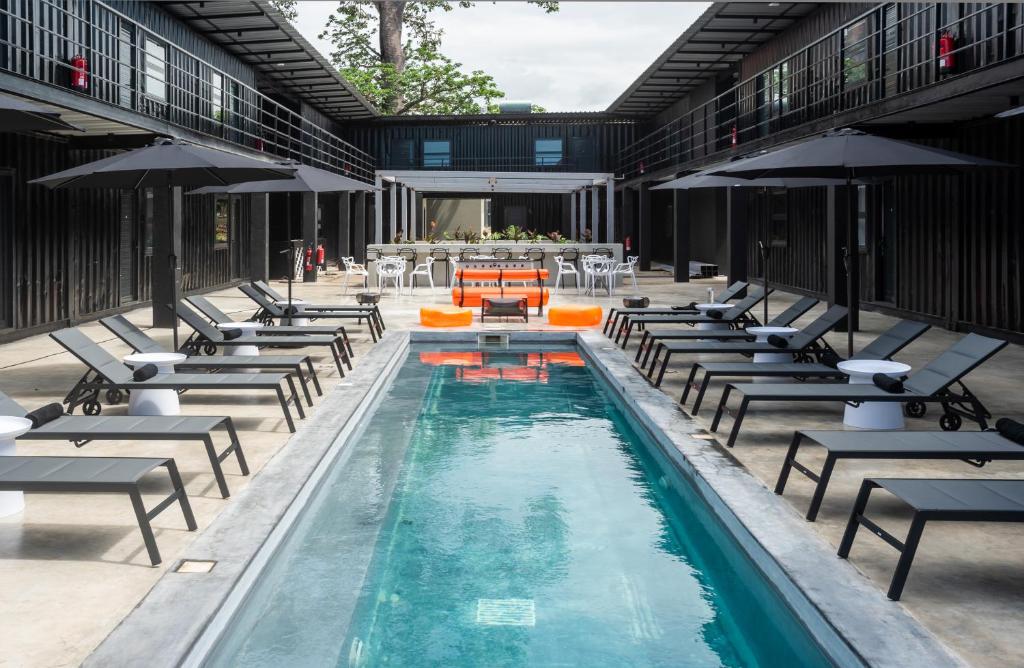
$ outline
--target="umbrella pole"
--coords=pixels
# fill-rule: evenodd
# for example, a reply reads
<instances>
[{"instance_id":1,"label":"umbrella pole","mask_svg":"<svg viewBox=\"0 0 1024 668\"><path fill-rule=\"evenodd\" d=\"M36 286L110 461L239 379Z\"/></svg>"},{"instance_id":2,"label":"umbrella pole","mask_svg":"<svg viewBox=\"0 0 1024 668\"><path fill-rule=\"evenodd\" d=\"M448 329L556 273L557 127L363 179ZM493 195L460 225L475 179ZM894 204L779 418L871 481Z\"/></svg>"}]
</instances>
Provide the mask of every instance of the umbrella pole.
<instances>
[{"instance_id":1,"label":"umbrella pole","mask_svg":"<svg viewBox=\"0 0 1024 668\"><path fill-rule=\"evenodd\" d=\"M178 315L177 308L178 294L177 275L177 259L175 254L171 253L168 257L172 277L171 296L171 307L173 318L172 330L173 334L173 350L178 353L179 349Z\"/></svg>"},{"instance_id":2,"label":"umbrella pole","mask_svg":"<svg viewBox=\"0 0 1024 668\"><path fill-rule=\"evenodd\" d=\"M768 264L771 250L770 247L769 230L771 214L770 201L767 196L768 192L768 188L764 186L763 190L764 196L763 201L766 207L766 214L762 221L764 233L762 247L761 251L762 255L764 292L763 305L763 325L767 327L769 318L768 314L769 286L769 271Z\"/></svg>"},{"instance_id":3,"label":"umbrella pole","mask_svg":"<svg viewBox=\"0 0 1024 668\"><path fill-rule=\"evenodd\" d=\"M295 264L295 250L292 238L292 195L289 191L287 194L287 238L287 242L289 246L289 253L288 282L287 299L288 303L286 309L288 327L292 325L292 287Z\"/></svg>"},{"instance_id":4,"label":"umbrella pole","mask_svg":"<svg viewBox=\"0 0 1024 668\"><path fill-rule=\"evenodd\" d=\"M847 226L847 255L846 260L848 312L847 317L847 347L848 357L853 357L854 341L854 335L855 309L854 302L855 288L853 279L854 275L853 263L858 260L856 250L857 236L854 228L855 222L852 215L850 194L851 178L848 172L847 176L845 201Z\"/></svg>"}]
</instances>

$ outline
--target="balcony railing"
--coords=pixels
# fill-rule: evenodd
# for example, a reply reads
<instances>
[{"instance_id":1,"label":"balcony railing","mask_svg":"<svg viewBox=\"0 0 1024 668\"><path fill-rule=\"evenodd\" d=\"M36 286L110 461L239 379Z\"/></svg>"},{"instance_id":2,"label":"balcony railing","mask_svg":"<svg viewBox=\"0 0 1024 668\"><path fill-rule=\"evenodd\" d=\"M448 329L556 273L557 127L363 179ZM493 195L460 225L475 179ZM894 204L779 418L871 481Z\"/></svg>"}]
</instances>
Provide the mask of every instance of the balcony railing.
<instances>
[{"instance_id":1,"label":"balcony railing","mask_svg":"<svg viewBox=\"0 0 1024 668\"><path fill-rule=\"evenodd\" d=\"M869 106L877 102L915 91L1024 55L1024 6L1012 4L909 4L893 3L878 6L713 99L648 134L619 152L616 173L630 178L719 154L723 157L742 149L744 144L783 130ZM953 49L940 55L939 41L947 32L954 37Z\"/></svg>"},{"instance_id":2,"label":"balcony railing","mask_svg":"<svg viewBox=\"0 0 1024 668\"><path fill-rule=\"evenodd\" d=\"M371 156L228 74L98 0L0 0L0 70L58 87L83 96L164 121L200 134L210 136L276 157L295 160L372 182L375 165ZM71 86L74 69L72 59L80 55L87 60L87 85L83 88Z\"/></svg>"}]
</instances>

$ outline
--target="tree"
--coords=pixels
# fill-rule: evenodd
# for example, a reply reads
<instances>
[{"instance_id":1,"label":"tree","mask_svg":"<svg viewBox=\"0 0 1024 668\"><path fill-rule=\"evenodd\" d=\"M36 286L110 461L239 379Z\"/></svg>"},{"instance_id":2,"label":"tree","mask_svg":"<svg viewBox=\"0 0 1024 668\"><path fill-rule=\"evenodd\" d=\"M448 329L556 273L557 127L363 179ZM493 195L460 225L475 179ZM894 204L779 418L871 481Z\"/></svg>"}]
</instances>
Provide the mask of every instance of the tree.
<instances>
[{"instance_id":1,"label":"tree","mask_svg":"<svg viewBox=\"0 0 1024 668\"><path fill-rule=\"evenodd\" d=\"M491 107L493 101L505 97L493 78L480 70L464 71L461 63L454 62L440 51L443 32L433 20L431 13L472 7L474 3L469 1L425 0L410 2L383 0L342 0L319 38L329 40L334 48L330 55L331 60L352 83L381 111L388 114L453 114L476 113ZM558 11L558 2L531 2L549 13Z\"/></svg>"}]
</instances>

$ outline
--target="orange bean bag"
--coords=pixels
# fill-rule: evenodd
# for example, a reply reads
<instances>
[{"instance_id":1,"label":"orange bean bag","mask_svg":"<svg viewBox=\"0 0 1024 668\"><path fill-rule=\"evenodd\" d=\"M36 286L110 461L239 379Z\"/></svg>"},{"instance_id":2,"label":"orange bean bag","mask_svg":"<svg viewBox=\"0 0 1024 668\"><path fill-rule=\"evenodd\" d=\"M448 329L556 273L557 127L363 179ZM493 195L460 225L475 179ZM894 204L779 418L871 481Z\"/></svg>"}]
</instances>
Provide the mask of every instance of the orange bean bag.
<instances>
[{"instance_id":1,"label":"orange bean bag","mask_svg":"<svg viewBox=\"0 0 1024 668\"><path fill-rule=\"evenodd\" d=\"M548 314L548 323L552 325L583 327L588 327L599 325L602 320L602 308L597 305L563 304L550 307Z\"/></svg>"},{"instance_id":2,"label":"orange bean bag","mask_svg":"<svg viewBox=\"0 0 1024 668\"><path fill-rule=\"evenodd\" d=\"M549 269L505 269L501 270L492 268L486 269L458 269L455 277L469 281L527 281L536 282L538 270L543 281L549 277Z\"/></svg>"},{"instance_id":3,"label":"orange bean bag","mask_svg":"<svg viewBox=\"0 0 1024 668\"><path fill-rule=\"evenodd\" d=\"M453 327L468 326L472 324L473 320L473 313L471 309L442 305L437 306L421 307L420 312L420 324L427 327Z\"/></svg>"},{"instance_id":4,"label":"orange bean bag","mask_svg":"<svg viewBox=\"0 0 1024 668\"><path fill-rule=\"evenodd\" d=\"M542 298L544 306L548 304L550 295L548 288L526 287L519 286L502 288L494 287L477 287L473 286L462 288L457 286L452 288L452 301L454 305L459 306L461 301L461 306L479 307L484 296L497 298L501 297L508 298L517 298L526 297L529 307L537 307Z\"/></svg>"}]
</instances>

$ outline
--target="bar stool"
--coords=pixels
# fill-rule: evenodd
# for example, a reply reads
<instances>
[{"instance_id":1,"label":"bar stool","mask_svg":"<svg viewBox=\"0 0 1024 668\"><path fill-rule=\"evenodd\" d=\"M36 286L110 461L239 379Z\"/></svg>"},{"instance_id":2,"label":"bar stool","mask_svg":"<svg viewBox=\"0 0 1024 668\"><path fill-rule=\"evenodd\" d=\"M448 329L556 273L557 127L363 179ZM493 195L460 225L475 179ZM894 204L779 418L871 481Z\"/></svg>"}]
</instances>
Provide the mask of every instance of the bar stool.
<instances>
[{"instance_id":1,"label":"bar stool","mask_svg":"<svg viewBox=\"0 0 1024 668\"><path fill-rule=\"evenodd\" d=\"M365 263L372 262L378 260L382 256L382 252L380 248L368 246L366 252Z\"/></svg>"},{"instance_id":2,"label":"bar stool","mask_svg":"<svg viewBox=\"0 0 1024 668\"><path fill-rule=\"evenodd\" d=\"M561 250L560 254L565 262L571 264L575 270L579 270L578 262L579 256L579 249L576 247L566 247Z\"/></svg>"},{"instance_id":3,"label":"bar stool","mask_svg":"<svg viewBox=\"0 0 1024 668\"><path fill-rule=\"evenodd\" d=\"M479 250L476 248L469 247L465 247L460 249L459 256L459 261L464 261L473 256L479 254Z\"/></svg>"},{"instance_id":4,"label":"bar stool","mask_svg":"<svg viewBox=\"0 0 1024 668\"><path fill-rule=\"evenodd\" d=\"M537 247L530 247L532 248L527 248L525 254L527 258L533 261L540 262L542 266L546 256L546 252L543 248Z\"/></svg>"},{"instance_id":5,"label":"bar stool","mask_svg":"<svg viewBox=\"0 0 1024 668\"><path fill-rule=\"evenodd\" d=\"M435 247L430 250L429 255L437 261L442 262L445 266L445 286L451 288L451 266L449 262L450 253L448 249L443 247Z\"/></svg>"},{"instance_id":6,"label":"bar stool","mask_svg":"<svg viewBox=\"0 0 1024 668\"><path fill-rule=\"evenodd\" d=\"M495 259L507 260L511 258L511 251L509 248L501 247L497 247L492 250L492 253Z\"/></svg>"},{"instance_id":7,"label":"bar stool","mask_svg":"<svg viewBox=\"0 0 1024 668\"><path fill-rule=\"evenodd\" d=\"M416 249L413 247L399 247L396 251L396 256L400 257L405 260L410 268L415 268L417 259Z\"/></svg>"},{"instance_id":8,"label":"bar stool","mask_svg":"<svg viewBox=\"0 0 1024 668\"><path fill-rule=\"evenodd\" d=\"M593 250L593 254L598 255L603 255L609 258L614 258L614 253L610 248L602 247L598 247Z\"/></svg>"}]
</instances>

